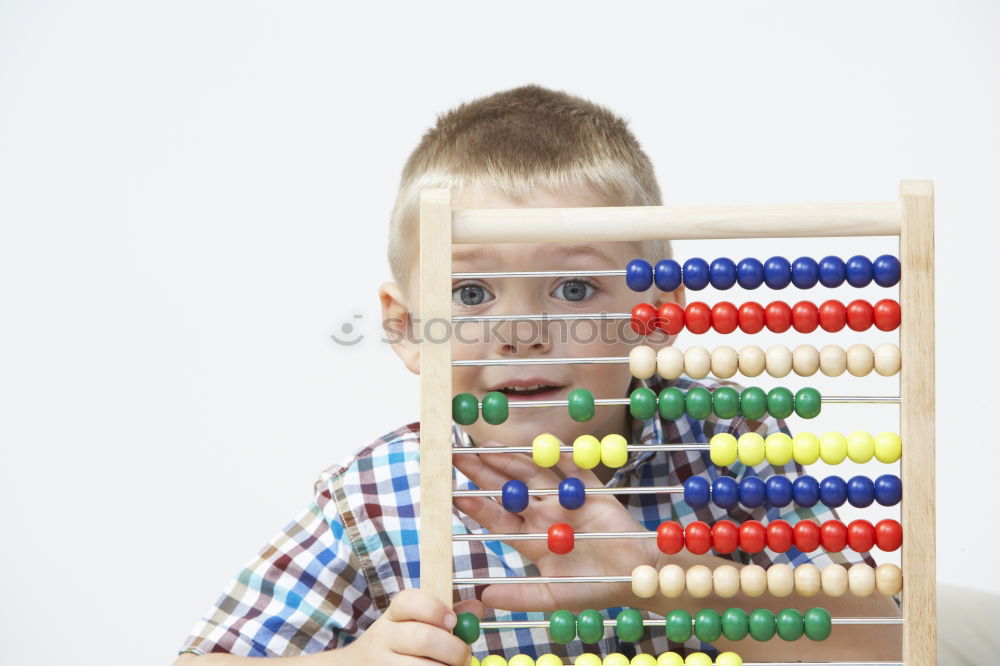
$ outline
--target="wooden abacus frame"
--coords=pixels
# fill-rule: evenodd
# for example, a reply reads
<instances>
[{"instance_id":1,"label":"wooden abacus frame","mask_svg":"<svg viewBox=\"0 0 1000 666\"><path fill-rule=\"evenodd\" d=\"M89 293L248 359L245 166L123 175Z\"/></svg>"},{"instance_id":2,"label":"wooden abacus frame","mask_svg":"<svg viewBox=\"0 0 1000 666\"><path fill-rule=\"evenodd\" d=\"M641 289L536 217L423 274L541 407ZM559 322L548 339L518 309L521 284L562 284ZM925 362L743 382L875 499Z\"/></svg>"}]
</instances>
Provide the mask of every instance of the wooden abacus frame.
<instances>
[{"instance_id":1,"label":"wooden abacus frame","mask_svg":"<svg viewBox=\"0 0 1000 666\"><path fill-rule=\"evenodd\" d=\"M421 388L420 469L420 587L451 607L453 596L452 513L452 365L451 338L452 244L564 242L568 239L597 242L664 238L667 229L671 240L777 237L899 236L901 322L900 433L906 451L901 460L904 594L903 599L903 662L908 666L936 665L934 380L934 358L933 187L931 181L901 181L898 201L844 204L484 209L453 210L449 189L423 190L420 201L420 316L423 327L420 344ZM434 326L440 322L444 327L440 336L433 335Z\"/></svg>"}]
</instances>

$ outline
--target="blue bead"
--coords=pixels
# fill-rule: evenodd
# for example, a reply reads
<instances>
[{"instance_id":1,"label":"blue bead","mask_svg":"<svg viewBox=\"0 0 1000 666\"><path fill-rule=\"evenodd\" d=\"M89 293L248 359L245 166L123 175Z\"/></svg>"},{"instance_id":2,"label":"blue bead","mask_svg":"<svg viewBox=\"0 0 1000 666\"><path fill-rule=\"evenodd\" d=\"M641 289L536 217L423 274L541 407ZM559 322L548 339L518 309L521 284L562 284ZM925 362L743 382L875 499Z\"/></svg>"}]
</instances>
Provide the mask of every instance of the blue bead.
<instances>
[{"instance_id":1,"label":"blue bead","mask_svg":"<svg viewBox=\"0 0 1000 666\"><path fill-rule=\"evenodd\" d=\"M730 477L720 476L713 481L712 486L712 499L715 505L724 509L729 509L735 507L739 502L739 484L734 478Z\"/></svg>"},{"instance_id":2,"label":"blue bead","mask_svg":"<svg viewBox=\"0 0 1000 666\"><path fill-rule=\"evenodd\" d=\"M708 504L710 496L710 485L708 480L699 476L692 476L685 480L683 485L684 489L684 501L692 507L702 507Z\"/></svg>"},{"instance_id":3,"label":"blue bead","mask_svg":"<svg viewBox=\"0 0 1000 666\"><path fill-rule=\"evenodd\" d=\"M807 475L798 476L793 482L792 487L794 502L799 506L808 508L814 506L819 502L820 496L819 483L814 477Z\"/></svg>"},{"instance_id":4,"label":"blue bead","mask_svg":"<svg viewBox=\"0 0 1000 666\"><path fill-rule=\"evenodd\" d=\"M878 477L874 482L874 487L875 499L881 506L893 506L897 504L901 501L902 491L901 479L897 476L892 474L886 474Z\"/></svg>"},{"instance_id":5,"label":"blue bead","mask_svg":"<svg viewBox=\"0 0 1000 666\"><path fill-rule=\"evenodd\" d=\"M821 481L819 489L820 495L820 500L826 507L835 508L841 506L846 502L847 496L847 484L840 476L828 476Z\"/></svg>"},{"instance_id":6,"label":"blue bead","mask_svg":"<svg viewBox=\"0 0 1000 666\"><path fill-rule=\"evenodd\" d=\"M802 289L806 289L813 288L817 283L819 279L819 265L815 260L809 257L800 257L793 262L791 268L791 280L795 287Z\"/></svg>"},{"instance_id":7,"label":"blue bead","mask_svg":"<svg viewBox=\"0 0 1000 666\"><path fill-rule=\"evenodd\" d=\"M869 285L873 278L873 267L872 263L867 257L860 255L856 255L847 260L846 265L846 279L849 284L854 287L863 287Z\"/></svg>"},{"instance_id":8,"label":"blue bead","mask_svg":"<svg viewBox=\"0 0 1000 666\"><path fill-rule=\"evenodd\" d=\"M558 496L560 504L565 508L571 510L580 508L584 504L585 498L585 487L583 483L580 479L573 477L569 477L562 480L558 486Z\"/></svg>"},{"instance_id":9,"label":"blue bead","mask_svg":"<svg viewBox=\"0 0 1000 666\"><path fill-rule=\"evenodd\" d=\"M864 508L869 506L875 501L875 495L874 484L870 478L863 476L853 476L847 483L847 490L848 502L853 506L859 508Z\"/></svg>"},{"instance_id":10,"label":"blue bead","mask_svg":"<svg viewBox=\"0 0 1000 666\"><path fill-rule=\"evenodd\" d=\"M764 281L764 268L762 263L758 260L754 258L745 258L738 263L737 270L737 281L742 288L747 289L755 289L761 286Z\"/></svg>"},{"instance_id":11,"label":"blue bead","mask_svg":"<svg viewBox=\"0 0 1000 666\"><path fill-rule=\"evenodd\" d=\"M735 262L727 258L717 258L711 264L709 268L709 273L711 285L717 289L723 290L732 288L736 283L737 268Z\"/></svg>"},{"instance_id":12,"label":"blue bead","mask_svg":"<svg viewBox=\"0 0 1000 666\"><path fill-rule=\"evenodd\" d=\"M679 288L682 282L682 273L680 265L675 260L669 259L665 259L657 262L654 273L654 280L656 285L659 290L667 292L671 292Z\"/></svg>"},{"instance_id":13,"label":"blue bead","mask_svg":"<svg viewBox=\"0 0 1000 666\"><path fill-rule=\"evenodd\" d=\"M886 287L890 287L895 285L900 281L901 268L900 261L895 256L886 254L876 258L873 263L873 274L874 280L879 286Z\"/></svg>"},{"instance_id":14,"label":"blue bead","mask_svg":"<svg viewBox=\"0 0 1000 666\"><path fill-rule=\"evenodd\" d=\"M792 502L793 494L791 480L784 476L776 475L768 478L765 484L767 501L771 506L780 508L786 506Z\"/></svg>"},{"instance_id":15,"label":"blue bead","mask_svg":"<svg viewBox=\"0 0 1000 666\"><path fill-rule=\"evenodd\" d=\"M684 263L682 274L685 287L692 290L700 290L705 288L710 283L710 276L709 265L704 259L698 258L692 258Z\"/></svg>"},{"instance_id":16,"label":"blue bead","mask_svg":"<svg viewBox=\"0 0 1000 666\"><path fill-rule=\"evenodd\" d=\"M642 292L648 290L653 283L653 268L647 261L640 259L634 259L627 264L626 271L626 283L629 288L635 291Z\"/></svg>"},{"instance_id":17,"label":"blue bead","mask_svg":"<svg viewBox=\"0 0 1000 666\"><path fill-rule=\"evenodd\" d=\"M523 481L515 480L510 480L503 485L501 494L502 504L505 509L513 513L519 513L527 508L529 501L529 494L527 486Z\"/></svg>"},{"instance_id":18,"label":"blue bead","mask_svg":"<svg viewBox=\"0 0 1000 666\"><path fill-rule=\"evenodd\" d=\"M844 283L846 276L846 268L843 260L835 256L827 256L820 260L819 265L819 283L826 287L837 287Z\"/></svg>"},{"instance_id":19,"label":"blue bead","mask_svg":"<svg viewBox=\"0 0 1000 666\"><path fill-rule=\"evenodd\" d=\"M739 486L740 496L740 501L746 508L755 508L760 506L764 503L766 496L766 490L764 481L758 477L744 477L740 482Z\"/></svg>"},{"instance_id":20,"label":"blue bead","mask_svg":"<svg viewBox=\"0 0 1000 666\"><path fill-rule=\"evenodd\" d=\"M780 257L772 257L764 263L764 279L767 286L772 289L782 289L788 286L791 281L791 266L787 259Z\"/></svg>"}]
</instances>

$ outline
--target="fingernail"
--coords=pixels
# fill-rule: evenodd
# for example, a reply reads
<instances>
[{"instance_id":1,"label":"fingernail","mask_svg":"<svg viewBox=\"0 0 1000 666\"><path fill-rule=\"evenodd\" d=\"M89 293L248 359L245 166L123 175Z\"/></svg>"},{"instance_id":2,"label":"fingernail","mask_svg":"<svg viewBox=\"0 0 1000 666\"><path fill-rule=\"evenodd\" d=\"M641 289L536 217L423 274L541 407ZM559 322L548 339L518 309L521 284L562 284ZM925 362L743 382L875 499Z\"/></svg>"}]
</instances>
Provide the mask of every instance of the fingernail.
<instances>
[{"instance_id":1,"label":"fingernail","mask_svg":"<svg viewBox=\"0 0 1000 666\"><path fill-rule=\"evenodd\" d=\"M445 627L450 630L453 629L457 622L457 618L456 613L450 612L445 616Z\"/></svg>"}]
</instances>

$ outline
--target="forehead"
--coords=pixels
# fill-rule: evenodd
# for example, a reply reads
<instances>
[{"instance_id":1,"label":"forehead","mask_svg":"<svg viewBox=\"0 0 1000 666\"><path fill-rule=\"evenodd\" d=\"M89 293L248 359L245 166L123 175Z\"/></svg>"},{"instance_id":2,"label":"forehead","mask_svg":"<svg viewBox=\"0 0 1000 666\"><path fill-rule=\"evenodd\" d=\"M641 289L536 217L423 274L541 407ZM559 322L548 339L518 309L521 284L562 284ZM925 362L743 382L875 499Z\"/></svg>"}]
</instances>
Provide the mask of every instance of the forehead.
<instances>
[{"instance_id":1,"label":"forehead","mask_svg":"<svg viewBox=\"0 0 1000 666\"><path fill-rule=\"evenodd\" d=\"M456 267L518 266L527 269L558 268L570 270L591 268L612 269L624 269L627 262L636 257L638 249L636 244L629 242L612 242L569 243L481 244L459 245L453 249L453 262Z\"/></svg>"}]
</instances>

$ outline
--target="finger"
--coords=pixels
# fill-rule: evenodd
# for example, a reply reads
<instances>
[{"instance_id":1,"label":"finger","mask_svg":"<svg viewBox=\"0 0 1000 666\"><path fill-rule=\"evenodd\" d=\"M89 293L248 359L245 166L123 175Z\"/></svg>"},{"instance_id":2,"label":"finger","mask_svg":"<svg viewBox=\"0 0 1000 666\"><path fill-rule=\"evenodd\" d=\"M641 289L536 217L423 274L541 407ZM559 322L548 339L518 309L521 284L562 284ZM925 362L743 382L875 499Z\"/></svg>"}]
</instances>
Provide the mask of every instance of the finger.
<instances>
[{"instance_id":1,"label":"finger","mask_svg":"<svg viewBox=\"0 0 1000 666\"><path fill-rule=\"evenodd\" d=\"M551 612L559 609L548 587L543 584L519 584L515 585L490 585L485 588L482 594L483 603L492 608L514 611L534 611Z\"/></svg>"},{"instance_id":2,"label":"finger","mask_svg":"<svg viewBox=\"0 0 1000 666\"><path fill-rule=\"evenodd\" d=\"M602 487L605 485L596 475L592 470L584 469L577 466L573 459L572 453L562 453L555 467L561 471L565 477L577 477L583 482L585 487Z\"/></svg>"},{"instance_id":3,"label":"finger","mask_svg":"<svg viewBox=\"0 0 1000 666\"><path fill-rule=\"evenodd\" d=\"M393 631L390 636L390 648L398 654L425 658L448 665L464 666L469 662L470 648L462 639L439 627L421 622L412 621L401 624L398 631Z\"/></svg>"},{"instance_id":4,"label":"finger","mask_svg":"<svg viewBox=\"0 0 1000 666\"><path fill-rule=\"evenodd\" d=\"M505 454L488 454L489 465L510 478L522 480L530 489L539 489L554 488L558 483L560 479L551 469L538 466L531 457L524 454Z\"/></svg>"},{"instance_id":5,"label":"finger","mask_svg":"<svg viewBox=\"0 0 1000 666\"><path fill-rule=\"evenodd\" d=\"M388 618L394 622L401 622L414 621L436 626L449 632L455 625L456 621L455 613L441 601L427 593L415 588L409 588L401 591L393 598L387 611Z\"/></svg>"},{"instance_id":6,"label":"finger","mask_svg":"<svg viewBox=\"0 0 1000 666\"><path fill-rule=\"evenodd\" d=\"M484 617L486 609L485 603L477 599L473 599L471 600L466 600L456 603L453 608L456 613L468 612L472 613L481 619Z\"/></svg>"},{"instance_id":7,"label":"finger","mask_svg":"<svg viewBox=\"0 0 1000 666\"><path fill-rule=\"evenodd\" d=\"M486 456L459 454L454 457L453 464L480 489L501 489L506 482L510 481L511 477L503 474L484 459L491 458L495 454L487 454Z\"/></svg>"},{"instance_id":8,"label":"finger","mask_svg":"<svg viewBox=\"0 0 1000 666\"><path fill-rule=\"evenodd\" d=\"M493 533L517 533L522 531L524 522L522 516L510 512L505 509L497 502L491 499L480 497L453 497L453 503L458 509L472 518L484 528Z\"/></svg>"}]
</instances>

